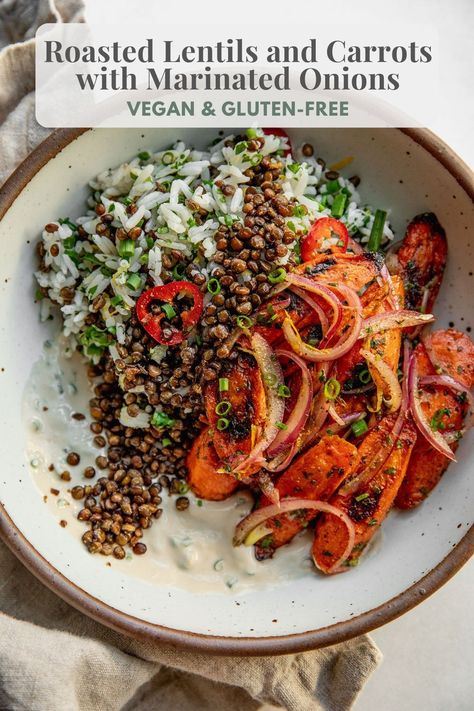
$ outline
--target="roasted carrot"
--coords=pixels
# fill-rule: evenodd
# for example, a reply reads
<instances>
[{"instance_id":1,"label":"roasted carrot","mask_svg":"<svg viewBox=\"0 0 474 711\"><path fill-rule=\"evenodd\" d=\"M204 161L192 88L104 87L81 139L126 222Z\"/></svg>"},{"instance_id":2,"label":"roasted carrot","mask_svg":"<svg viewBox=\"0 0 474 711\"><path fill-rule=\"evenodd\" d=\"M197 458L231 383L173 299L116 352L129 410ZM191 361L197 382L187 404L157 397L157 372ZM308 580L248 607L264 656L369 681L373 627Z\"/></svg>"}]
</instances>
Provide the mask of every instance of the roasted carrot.
<instances>
[{"instance_id":1,"label":"roasted carrot","mask_svg":"<svg viewBox=\"0 0 474 711\"><path fill-rule=\"evenodd\" d=\"M195 496L207 500L217 501L225 499L233 493L239 484L235 477L226 473L219 472L220 462L210 438L210 430L206 427L195 440L187 458L188 478L188 483Z\"/></svg>"},{"instance_id":2,"label":"roasted carrot","mask_svg":"<svg viewBox=\"0 0 474 711\"><path fill-rule=\"evenodd\" d=\"M253 442L260 434L266 419L266 401L264 388L260 371L253 356L245 351L239 351L236 360L224 361L221 376L228 380L228 390L220 391L218 381L214 381L205 387L204 398L208 423L212 431L212 440L218 456L224 466L229 466L238 458L251 452ZM218 403L226 403L220 407ZM225 425L224 429L218 428Z\"/></svg>"},{"instance_id":3,"label":"roasted carrot","mask_svg":"<svg viewBox=\"0 0 474 711\"><path fill-rule=\"evenodd\" d=\"M445 232L433 213L425 213L415 217L408 226L397 256L400 273L404 281L406 293L406 308L419 310L423 307L425 312L430 313L440 288L447 259L447 245Z\"/></svg>"},{"instance_id":4,"label":"roasted carrot","mask_svg":"<svg viewBox=\"0 0 474 711\"><path fill-rule=\"evenodd\" d=\"M434 449L424 437L420 436L414 449L405 479L396 498L396 505L403 509L410 509L419 505L431 492L439 482L451 461ZM428 340L433 359L439 370L455 377L469 388L474 384L473 360L474 348L471 340L463 334L451 329L447 331L438 331L433 333ZM433 422L433 426L446 432L456 432L460 430L467 410L466 402L447 387L430 386L423 389L422 407L428 420ZM415 350L414 355L417 359L419 376L433 375L437 372L424 346L421 342ZM450 445L455 452L458 443L454 442Z\"/></svg>"},{"instance_id":5,"label":"roasted carrot","mask_svg":"<svg viewBox=\"0 0 474 711\"><path fill-rule=\"evenodd\" d=\"M296 497L314 500L329 498L336 490L342 481L353 472L358 462L357 449L351 444L337 436L325 436L313 447L293 462L280 478L276 485L281 500L287 497ZM282 514L265 523L268 533L265 538L256 545L256 556L260 559L270 557L275 549L287 543L315 517L316 513L309 511L298 511L297 514ZM270 501L263 496L258 506L269 505Z\"/></svg>"},{"instance_id":6,"label":"roasted carrot","mask_svg":"<svg viewBox=\"0 0 474 711\"><path fill-rule=\"evenodd\" d=\"M449 375L470 389L474 386L474 344L470 337L465 334L454 329L434 331L426 340L430 357L437 371Z\"/></svg>"},{"instance_id":7,"label":"roasted carrot","mask_svg":"<svg viewBox=\"0 0 474 711\"><path fill-rule=\"evenodd\" d=\"M381 261L378 256L370 253L358 255L345 253L336 255L319 255L314 259L298 266L294 272L323 283L343 283L358 292L364 301L373 301L373 295L369 298L365 296L372 287L377 293L381 290L376 278L380 276Z\"/></svg>"},{"instance_id":8,"label":"roasted carrot","mask_svg":"<svg viewBox=\"0 0 474 711\"><path fill-rule=\"evenodd\" d=\"M417 435L414 425L407 420L388 458L376 476L363 487L361 491L346 495L338 493L330 499L330 503L348 515L355 527L355 540L352 552L345 563L348 567L356 565L363 550L387 515L393 503L404 476ZM347 528L336 516L325 514L317 521L312 551L314 563L322 571L327 573L344 552L347 544Z\"/></svg>"}]
</instances>

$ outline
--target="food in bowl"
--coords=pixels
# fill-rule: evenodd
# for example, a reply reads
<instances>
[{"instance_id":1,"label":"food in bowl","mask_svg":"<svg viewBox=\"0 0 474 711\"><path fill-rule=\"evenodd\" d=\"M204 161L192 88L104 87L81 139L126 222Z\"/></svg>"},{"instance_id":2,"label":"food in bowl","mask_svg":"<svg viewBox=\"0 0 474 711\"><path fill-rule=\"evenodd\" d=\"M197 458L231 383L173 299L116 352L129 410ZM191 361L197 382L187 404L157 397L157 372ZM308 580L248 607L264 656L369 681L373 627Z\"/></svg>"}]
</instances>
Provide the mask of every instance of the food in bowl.
<instances>
[{"instance_id":1,"label":"food in bowl","mask_svg":"<svg viewBox=\"0 0 474 711\"><path fill-rule=\"evenodd\" d=\"M402 508L417 506L438 482L472 416L473 345L466 335L451 330L424 335L445 267L446 241L443 229L431 213L414 218L397 252L390 246L393 236L384 211L360 205L357 176L347 180L338 173L351 159L327 168L308 143L294 151L283 131L249 129L245 135L220 138L207 152L191 150L181 143L158 153L145 152L114 170L107 170L92 181L87 214L77 219L64 218L47 224L39 245L38 298L44 319L53 305L59 306L70 350L78 348L88 361L96 393L89 406L96 443L107 448L107 456L97 456L96 467L108 473L89 485L73 487L72 497L85 503L78 516L88 527L82 538L89 551L124 558L127 546L137 555L146 552L146 530L160 516L163 490L175 495L175 508L186 511L193 493L197 500L222 500L244 487L255 496L255 509L237 525L233 544L254 545L257 558L264 560L306 528L314 528L313 561L326 574L354 567L395 501ZM71 451L67 464L77 466L77 454Z\"/></svg>"}]
</instances>

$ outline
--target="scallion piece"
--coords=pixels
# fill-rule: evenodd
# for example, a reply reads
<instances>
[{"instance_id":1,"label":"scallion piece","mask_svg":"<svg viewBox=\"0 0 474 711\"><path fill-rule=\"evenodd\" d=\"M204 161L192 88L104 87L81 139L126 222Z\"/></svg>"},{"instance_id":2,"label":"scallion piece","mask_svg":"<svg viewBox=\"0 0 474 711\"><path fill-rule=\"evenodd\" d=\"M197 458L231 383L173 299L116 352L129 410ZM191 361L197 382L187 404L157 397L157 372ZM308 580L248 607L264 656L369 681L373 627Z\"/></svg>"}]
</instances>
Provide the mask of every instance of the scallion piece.
<instances>
[{"instance_id":1,"label":"scallion piece","mask_svg":"<svg viewBox=\"0 0 474 711\"><path fill-rule=\"evenodd\" d=\"M218 419L216 426L219 431L223 431L227 429L228 428L230 423L228 419L224 417L222 417Z\"/></svg>"},{"instance_id":2,"label":"scallion piece","mask_svg":"<svg viewBox=\"0 0 474 711\"><path fill-rule=\"evenodd\" d=\"M171 304L165 303L161 307L166 316L168 320L170 320L175 317L176 317L177 314L175 310Z\"/></svg>"},{"instance_id":3,"label":"scallion piece","mask_svg":"<svg viewBox=\"0 0 474 711\"><path fill-rule=\"evenodd\" d=\"M368 427L364 419L362 419L352 423L351 428L354 435L354 436L358 437L367 432L368 431Z\"/></svg>"},{"instance_id":4,"label":"scallion piece","mask_svg":"<svg viewBox=\"0 0 474 711\"><path fill-rule=\"evenodd\" d=\"M366 384L370 383L371 379L371 375L368 369L364 369L366 370L361 371L358 376L361 383Z\"/></svg>"},{"instance_id":5,"label":"scallion piece","mask_svg":"<svg viewBox=\"0 0 474 711\"><path fill-rule=\"evenodd\" d=\"M338 179L336 179L330 181L326 183L326 189L327 193L332 194L337 192L340 190L341 186Z\"/></svg>"},{"instance_id":6,"label":"scallion piece","mask_svg":"<svg viewBox=\"0 0 474 711\"><path fill-rule=\"evenodd\" d=\"M207 291L213 295L218 295L221 291L221 286L219 280L216 278L211 278L207 285Z\"/></svg>"},{"instance_id":7,"label":"scallion piece","mask_svg":"<svg viewBox=\"0 0 474 711\"><path fill-rule=\"evenodd\" d=\"M367 250L374 252L379 251L381 245L384 228L385 223L387 214L386 211L377 209L375 214L373 223L369 239L367 245Z\"/></svg>"},{"instance_id":8,"label":"scallion piece","mask_svg":"<svg viewBox=\"0 0 474 711\"><path fill-rule=\"evenodd\" d=\"M215 413L220 416L227 415L230 411L232 406L230 402L225 400L223 400L216 405L215 409Z\"/></svg>"},{"instance_id":9,"label":"scallion piece","mask_svg":"<svg viewBox=\"0 0 474 711\"><path fill-rule=\"evenodd\" d=\"M163 165L171 165L174 161L175 160L173 152L169 151L168 151L163 154L161 161L162 160Z\"/></svg>"},{"instance_id":10,"label":"scallion piece","mask_svg":"<svg viewBox=\"0 0 474 711\"><path fill-rule=\"evenodd\" d=\"M135 244L134 240L130 239L126 239L119 242L117 247L119 256L125 259L129 259L134 255L135 249Z\"/></svg>"},{"instance_id":11,"label":"scallion piece","mask_svg":"<svg viewBox=\"0 0 474 711\"><path fill-rule=\"evenodd\" d=\"M239 328L246 329L250 328L253 324L253 321L248 316L244 315L239 315L236 320L237 325Z\"/></svg>"},{"instance_id":12,"label":"scallion piece","mask_svg":"<svg viewBox=\"0 0 474 711\"><path fill-rule=\"evenodd\" d=\"M126 285L131 289L135 291L141 286L141 279L139 275L135 273L130 275L126 282Z\"/></svg>"},{"instance_id":13,"label":"scallion piece","mask_svg":"<svg viewBox=\"0 0 474 711\"><path fill-rule=\"evenodd\" d=\"M369 497L369 493L365 492L355 497L355 501L358 502L360 502L364 500Z\"/></svg>"},{"instance_id":14,"label":"scallion piece","mask_svg":"<svg viewBox=\"0 0 474 711\"><path fill-rule=\"evenodd\" d=\"M174 279L178 281L181 280L184 275L185 269L184 265L182 263L178 262L174 267L172 271L172 272Z\"/></svg>"},{"instance_id":15,"label":"scallion piece","mask_svg":"<svg viewBox=\"0 0 474 711\"><path fill-rule=\"evenodd\" d=\"M169 447L171 444L172 446L172 441L168 438L163 438L161 441L162 446L165 447Z\"/></svg>"},{"instance_id":16,"label":"scallion piece","mask_svg":"<svg viewBox=\"0 0 474 711\"><path fill-rule=\"evenodd\" d=\"M307 212L306 208L302 205L294 205L293 208L293 216L298 217L303 217Z\"/></svg>"},{"instance_id":17,"label":"scallion piece","mask_svg":"<svg viewBox=\"0 0 474 711\"><path fill-rule=\"evenodd\" d=\"M278 429L283 430L287 430L288 428L288 427L285 423L278 421L275 424Z\"/></svg>"},{"instance_id":18,"label":"scallion piece","mask_svg":"<svg viewBox=\"0 0 474 711\"><path fill-rule=\"evenodd\" d=\"M141 151L143 152L138 153L138 158L143 161L149 160L151 156L149 152L145 151Z\"/></svg>"},{"instance_id":19,"label":"scallion piece","mask_svg":"<svg viewBox=\"0 0 474 711\"><path fill-rule=\"evenodd\" d=\"M291 396L291 392L288 386L280 384L277 389L277 395L280 397L284 398L288 398Z\"/></svg>"},{"instance_id":20,"label":"scallion piece","mask_svg":"<svg viewBox=\"0 0 474 711\"><path fill-rule=\"evenodd\" d=\"M279 283L284 281L286 277L286 272L284 268L283 267L279 267L279 268L269 273L267 278L270 283L274 284Z\"/></svg>"},{"instance_id":21,"label":"scallion piece","mask_svg":"<svg viewBox=\"0 0 474 711\"><path fill-rule=\"evenodd\" d=\"M228 378L219 378L219 382L218 386L219 388L219 392L225 392L229 390L229 382Z\"/></svg>"},{"instance_id":22,"label":"scallion piece","mask_svg":"<svg viewBox=\"0 0 474 711\"><path fill-rule=\"evenodd\" d=\"M343 215L347 199L347 195L340 193L334 199L331 211L332 217L339 218Z\"/></svg>"},{"instance_id":23,"label":"scallion piece","mask_svg":"<svg viewBox=\"0 0 474 711\"><path fill-rule=\"evenodd\" d=\"M327 400L335 400L338 396L341 390L341 386L338 380L334 378L329 378L325 384L324 389L324 394Z\"/></svg>"},{"instance_id":24,"label":"scallion piece","mask_svg":"<svg viewBox=\"0 0 474 711\"><path fill-rule=\"evenodd\" d=\"M256 138L257 136L258 135L256 130L252 128L248 128L246 131L246 135L249 140Z\"/></svg>"}]
</instances>

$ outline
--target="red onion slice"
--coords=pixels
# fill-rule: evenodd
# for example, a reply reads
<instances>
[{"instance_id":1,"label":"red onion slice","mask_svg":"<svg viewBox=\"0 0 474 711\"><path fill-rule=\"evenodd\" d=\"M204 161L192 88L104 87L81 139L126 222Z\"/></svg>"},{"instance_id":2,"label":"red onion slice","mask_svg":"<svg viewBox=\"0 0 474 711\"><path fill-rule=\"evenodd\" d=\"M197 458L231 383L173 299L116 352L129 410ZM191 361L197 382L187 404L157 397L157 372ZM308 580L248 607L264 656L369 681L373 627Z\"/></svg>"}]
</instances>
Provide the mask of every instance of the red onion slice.
<instances>
[{"instance_id":1,"label":"red onion slice","mask_svg":"<svg viewBox=\"0 0 474 711\"><path fill-rule=\"evenodd\" d=\"M434 321L434 316L431 314L423 314L416 311L404 310L399 310L375 315L364 320L359 336L359 340L375 333L381 333L388 330L408 328L414 326L423 326Z\"/></svg>"},{"instance_id":2,"label":"red onion slice","mask_svg":"<svg viewBox=\"0 0 474 711\"><path fill-rule=\"evenodd\" d=\"M404 342L404 350L402 386L402 395L399 413L389 436L385 439L384 443L368 463L364 470L348 481L341 486L340 493L345 496L357 491L377 474L387 459L398 438L406 418L409 398L408 391L408 381L412 358L408 341Z\"/></svg>"},{"instance_id":3,"label":"red onion slice","mask_svg":"<svg viewBox=\"0 0 474 711\"><path fill-rule=\"evenodd\" d=\"M346 299L348 306L343 308L351 308L353 315L352 324L347 333L343 335L337 344L330 348L316 348L308 344L303 341L291 318L287 315L283 322L282 327L283 333L287 341L295 352L309 361L314 362L333 361L345 355L353 346L357 342L362 323L362 307L358 296L355 291L343 285L338 285L337 289ZM333 325L332 324L325 339L326 343L330 338Z\"/></svg>"},{"instance_id":4,"label":"red onion slice","mask_svg":"<svg viewBox=\"0 0 474 711\"><path fill-rule=\"evenodd\" d=\"M279 349L275 351L275 355L280 358L285 357L292 361L300 368L302 377L301 384L296 402L293 409L285 423L286 429L280 430L273 441L267 449L267 455L273 457L294 443L305 425L310 411L313 394L313 385L311 375L305 362L291 351Z\"/></svg>"},{"instance_id":5,"label":"red onion slice","mask_svg":"<svg viewBox=\"0 0 474 711\"><path fill-rule=\"evenodd\" d=\"M342 318L342 305L338 297L331 288L325 285L307 278L300 275L289 272L286 276L286 282L291 284L304 290L313 293L323 299L333 309L333 318L326 335L327 339L331 337L340 323Z\"/></svg>"},{"instance_id":6,"label":"red onion slice","mask_svg":"<svg viewBox=\"0 0 474 711\"><path fill-rule=\"evenodd\" d=\"M251 464L264 462L263 453L279 432L277 424L281 422L284 415L284 400L277 395L278 387L284 384L283 372L276 356L268 343L260 334L253 332L250 336L252 351L262 375L267 403L267 415L265 427L261 438L255 445L250 453L234 468L234 472L244 472Z\"/></svg>"},{"instance_id":7,"label":"red onion slice","mask_svg":"<svg viewBox=\"0 0 474 711\"><path fill-rule=\"evenodd\" d=\"M390 396L389 400L384 398L389 413L393 412L399 409L402 399L402 393L399 381L398 380L397 375L383 359L366 350L361 350L361 354L365 359L369 365L369 369L372 368L378 373L386 385Z\"/></svg>"},{"instance_id":8,"label":"red onion slice","mask_svg":"<svg viewBox=\"0 0 474 711\"><path fill-rule=\"evenodd\" d=\"M290 448L284 451L277 455L269 462L264 463L264 468L273 473L279 473L286 470L290 465L294 458L297 452L297 443L295 442Z\"/></svg>"},{"instance_id":9,"label":"red onion slice","mask_svg":"<svg viewBox=\"0 0 474 711\"><path fill-rule=\"evenodd\" d=\"M301 299L306 303L314 310L318 317L320 321L323 333L323 335L326 335L329 329L329 322L326 315L321 307L303 290L297 287L292 287L291 290Z\"/></svg>"},{"instance_id":10,"label":"red onion slice","mask_svg":"<svg viewBox=\"0 0 474 711\"><path fill-rule=\"evenodd\" d=\"M441 434L437 431L432 430L421 406L419 391L420 385L418 375L418 370L416 358L412 358L410 369L408 386L410 399L410 409L416 424L421 433L431 445L435 449L452 461L457 461L454 454Z\"/></svg>"},{"instance_id":11,"label":"red onion slice","mask_svg":"<svg viewBox=\"0 0 474 711\"><path fill-rule=\"evenodd\" d=\"M350 518L342 511L334 506L322 501L314 501L309 499L293 498L286 498L280 501L280 505L271 505L255 510L242 520L236 527L233 542L233 546L238 546L245 542L250 533L266 521L281 514L302 509L313 510L336 516L345 524L348 532L348 541L345 549L342 555L327 572L334 572L339 569L351 553L354 546L355 536L355 530L354 525ZM262 538L267 534L262 530ZM256 542L252 540L252 544Z\"/></svg>"}]
</instances>

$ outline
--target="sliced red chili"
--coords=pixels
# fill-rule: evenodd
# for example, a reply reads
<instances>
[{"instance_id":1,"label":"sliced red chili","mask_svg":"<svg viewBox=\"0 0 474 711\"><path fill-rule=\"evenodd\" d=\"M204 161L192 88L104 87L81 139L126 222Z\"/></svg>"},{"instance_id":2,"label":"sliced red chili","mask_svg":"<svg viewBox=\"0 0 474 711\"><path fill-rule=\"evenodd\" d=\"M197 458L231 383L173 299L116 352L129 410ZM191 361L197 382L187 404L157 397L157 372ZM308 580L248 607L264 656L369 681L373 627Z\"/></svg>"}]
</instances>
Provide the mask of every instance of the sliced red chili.
<instances>
[{"instance_id":1,"label":"sliced red chili","mask_svg":"<svg viewBox=\"0 0 474 711\"><path fill-rule=\"evenodd\" d=\"M284 156L286 157L292 153L292 147L291 142L288 135L286 131L280 128L262 128L264 135L273 135L279 137L286 138L289 146L287 149L284 149Z\"/></svg>"},{"instance_id":2,"label":"sliced red chili","mask_svg":"<svg viewBox=\"0 0 474 711\"><path fill-rule=\"evenodd\" d=\"M136 314L141 324L153 339L164 345L175 345L180 343L185 339L189 332L197 323L203 311L203 298L199 289L195 284L185 281L177 281L150 289L142 293L136 304ZM180 317L183 329L178 329L171 324L171 336L167 338L164 337L161 323L166 314L165 310L156 313L150 309L155 302L161 302L172 305L175 309L176 315ZM181 310L178 297L190 297L193 302L192 306Z\"/></svg>"},{"instance_id":3,"label":"sliced red chili","mask_svg":"<svg viewBox=\"0 0 474 711\"><path fill-rule=\"evenodd\" d=\"M338 243L331 245L331 250L337 252L346 252L349 239L349 235L346 226L340 221L334 218L324 217L317 220L311 227L301 246L301 257L303 262L311 261L321 250L322 246L325 241L334 237L338 237Z\"/></svg>"}]
</instances>

